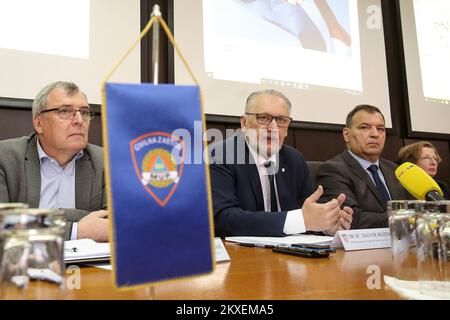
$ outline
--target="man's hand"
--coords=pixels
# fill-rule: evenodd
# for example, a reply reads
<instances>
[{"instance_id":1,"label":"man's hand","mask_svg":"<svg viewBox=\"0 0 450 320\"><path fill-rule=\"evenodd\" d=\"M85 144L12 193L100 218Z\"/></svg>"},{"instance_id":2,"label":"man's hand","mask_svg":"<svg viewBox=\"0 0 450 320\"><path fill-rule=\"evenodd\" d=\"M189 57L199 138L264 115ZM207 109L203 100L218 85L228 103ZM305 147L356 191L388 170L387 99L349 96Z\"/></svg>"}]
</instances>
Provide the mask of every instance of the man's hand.
<instances>
[{"instance_id":1,"label":"man's hand","mask_svg":"<svg viewBox=\"0 0 450 320\"><path fill-rule=\"evenodd\" d=\"M337 199L333 199L326 203L321 204L317 202L323 193L323 187L319 185L316 191L309 197L305 201L302 208L305 226L307 231L316 231L333 230L339 228L339 220L341 216L340 211L341 211L340 206L345 200L345 195L341 194Z\"/></svg>"},{"instance_id":2,"label":"man's hand","mask_svg":"<svg viewBox=\"0 0 450 320\"><path fill-rule=\"evenodd\" d=\"M77 239L89 238L97 242L108 242L108 219L107 221L108 211L106 210L98 210L90 213L84 217L78 222Z\"/></svg>"},{"instance_id":3,"label":"man's hand","mask_svg":"<svg viewBox=\"0 0 450 320\"><path fill-rule=\"evenodd\" d=\"M331 228L326 230L326 233L333 236L337 231L338 230L346 230L350 229L351 224L352 220L352 216L353 212L352 208L346 206L346 207L340 210L340 216L339 220L337 224ZM345 194L340 194L336 200L339 202L339 206L342 207L343 203L344 203L346 198Z\"/></svg>"},{"instance_id":4,"label":"man's hand","mask_svg":"<svg viewBox=\"0 0 450 320\"><path fill-rule=\"evenodd\" d=\"M341 216L338 230L349 230L351 226L353 216L352 218L353 211L352 208L345 206L341 212Z\"/></svg>"}]
</instances>

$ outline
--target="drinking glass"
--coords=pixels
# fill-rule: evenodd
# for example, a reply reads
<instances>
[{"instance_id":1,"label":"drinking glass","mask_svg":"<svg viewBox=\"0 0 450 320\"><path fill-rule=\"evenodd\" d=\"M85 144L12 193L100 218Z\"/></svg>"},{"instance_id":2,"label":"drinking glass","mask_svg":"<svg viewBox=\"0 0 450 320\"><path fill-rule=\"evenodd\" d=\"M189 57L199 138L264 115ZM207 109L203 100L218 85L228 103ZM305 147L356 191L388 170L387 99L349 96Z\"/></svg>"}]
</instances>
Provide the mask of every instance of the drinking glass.
<instances>
[{"instance_id":1,"label":"drinking glass","mask_svg":"<svg viewBox=\"0 0 450 320\"><path fill-rule=\"evenodd\" d=\"M40 280L57 285L62 287L64 282L64 252L63 233L65 225L64 214L62 210L50 209L34 209L20 208L0 211L0 237L2 240L2 246L0 260L0 286L3 298L7 294L12 294L26 288L31 280Z\"/></svg>"},{"instance_id":2,"label":"drinking glass","mask_svg":"<svg viewBox=\"0 0 450 320\"><path fill-rule=\"evenodd\" d=\"M391 238L391 245L393 261L393 277L398 280L408 280L413 281L417 280L416 256L415 255L416 236L415 229L416 217L415 204L425 202L423 201L393 200L387 202L387 208L389 219L389 226Z\"/></svg>"},{"instance_id":3,"label":"drinking glass","mask_svg":"<svg viewBox=\"0 0 450 320\"><path fill-rule=\"evenodd\" d=\"M431 201L416 205L417 218L416 223L418 273L420 292L425 295L437 298L450 298L450 279L448 279L448 244L450 232L450 201Z\"/></svg>"},{"instance_id":4,"label":"drinking glass","mask_svg":"<svg viewBox=\"0 0 450 320\"><path fill-rule=\"evenodd\" d=\"M28 205L24 203L0 203L0 216L2 211L7 210L23 208L28 208ZM3 239L1 235L1 231L3 228L1 224L2 223L2 219L0 217L0 260L2 256L3 243ZM1 259L0 261L1 263Z\"/></svg>"},{"instance_id":5,"label":"drinking glass","mask_svg":"<svg viewBox=\"0 0 450 320\"><path fill-rule=\"evenodd\" d=\"M442 287L443 295L446 299L450 299L450 212L450 201L447 201L446 205L447 207L447 213L442 216L439 227L439 245L440 249L439 254L440 264L440 268L442 275Z\"/></svg>"}]
</instances>

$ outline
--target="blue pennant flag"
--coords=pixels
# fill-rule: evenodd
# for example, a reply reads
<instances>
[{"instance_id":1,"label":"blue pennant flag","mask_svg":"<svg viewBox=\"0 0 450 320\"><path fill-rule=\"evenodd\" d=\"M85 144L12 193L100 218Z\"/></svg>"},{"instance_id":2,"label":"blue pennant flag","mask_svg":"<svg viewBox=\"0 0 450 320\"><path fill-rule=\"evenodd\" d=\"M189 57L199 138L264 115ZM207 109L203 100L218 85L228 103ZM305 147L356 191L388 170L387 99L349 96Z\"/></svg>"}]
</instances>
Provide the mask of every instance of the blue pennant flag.
<instances>
[{"instance_id":1,"label":"blue pennant flag","mask_svg":"<svg viewBox=\"0 0 450 320\"><path fill-rule=\"evenodd\" d=\"M109 208L112 213L113 252L113 262L116 286L120 287L141 285L211 272L214 268L211 200L207 167L203 159L204 143L195 143L196 139L203 141L204 124L202 117L199 88L195 86L158 85L146 84L120 84L106 83L106 119L104 119L106 140L105 144Z\"/></svg>"}]
</instances>

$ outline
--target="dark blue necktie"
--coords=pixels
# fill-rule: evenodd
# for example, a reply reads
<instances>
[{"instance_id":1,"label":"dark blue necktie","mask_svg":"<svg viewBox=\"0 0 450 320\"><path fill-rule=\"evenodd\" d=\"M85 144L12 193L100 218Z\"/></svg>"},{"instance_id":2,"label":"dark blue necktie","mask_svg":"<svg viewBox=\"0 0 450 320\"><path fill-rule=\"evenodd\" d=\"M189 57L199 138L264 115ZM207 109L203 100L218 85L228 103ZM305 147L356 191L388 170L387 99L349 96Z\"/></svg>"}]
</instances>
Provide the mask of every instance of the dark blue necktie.
<instances>
[{"instance_id":1,"label":"dark blue necktie","mask_svg":"<svg viewBox=\"0 0 450 320\"><path fill-rule=\"evenodd\" d=\"M272 212L277 212L278 210L277 200L276 195L275 189L274 172L272 162L269 161L264 163L264 165L267 169L268 176L270 188L271 209Z\"/></svg>"},{"instance_id":2,"label":"dark blue necktie","mask_svg":"<svg viewBox=\"0 0 450 320\"><path fill-rule=\"evenodd\" d=\"M388 192L385 186L381 180L379 175L378 172L378 166L374 164L368 167L368 169L371 173L372 175L378 190L380 193L384 201L386 202L390 200L390 197Z\"/></svg>"}]
</instances>

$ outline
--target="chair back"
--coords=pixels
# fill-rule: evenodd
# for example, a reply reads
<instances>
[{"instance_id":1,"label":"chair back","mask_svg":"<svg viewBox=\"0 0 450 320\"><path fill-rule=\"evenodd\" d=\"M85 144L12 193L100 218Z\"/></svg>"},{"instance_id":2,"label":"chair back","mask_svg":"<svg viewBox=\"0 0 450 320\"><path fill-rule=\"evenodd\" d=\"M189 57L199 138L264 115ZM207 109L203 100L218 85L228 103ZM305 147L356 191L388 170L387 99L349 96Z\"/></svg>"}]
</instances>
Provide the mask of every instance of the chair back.
<instances>
[{"instance_id":1,"label":"chair back","mask_svg":"<svg viewBox=\"0 0 450 320\"><path fill-rule=\"evenodd\" d=\"M307 163L309 170L309 175L310 179L314 186L316 185L316 177L318 168L325 162L319 161L307 161Z\"/></svg>"}]
</instances>

